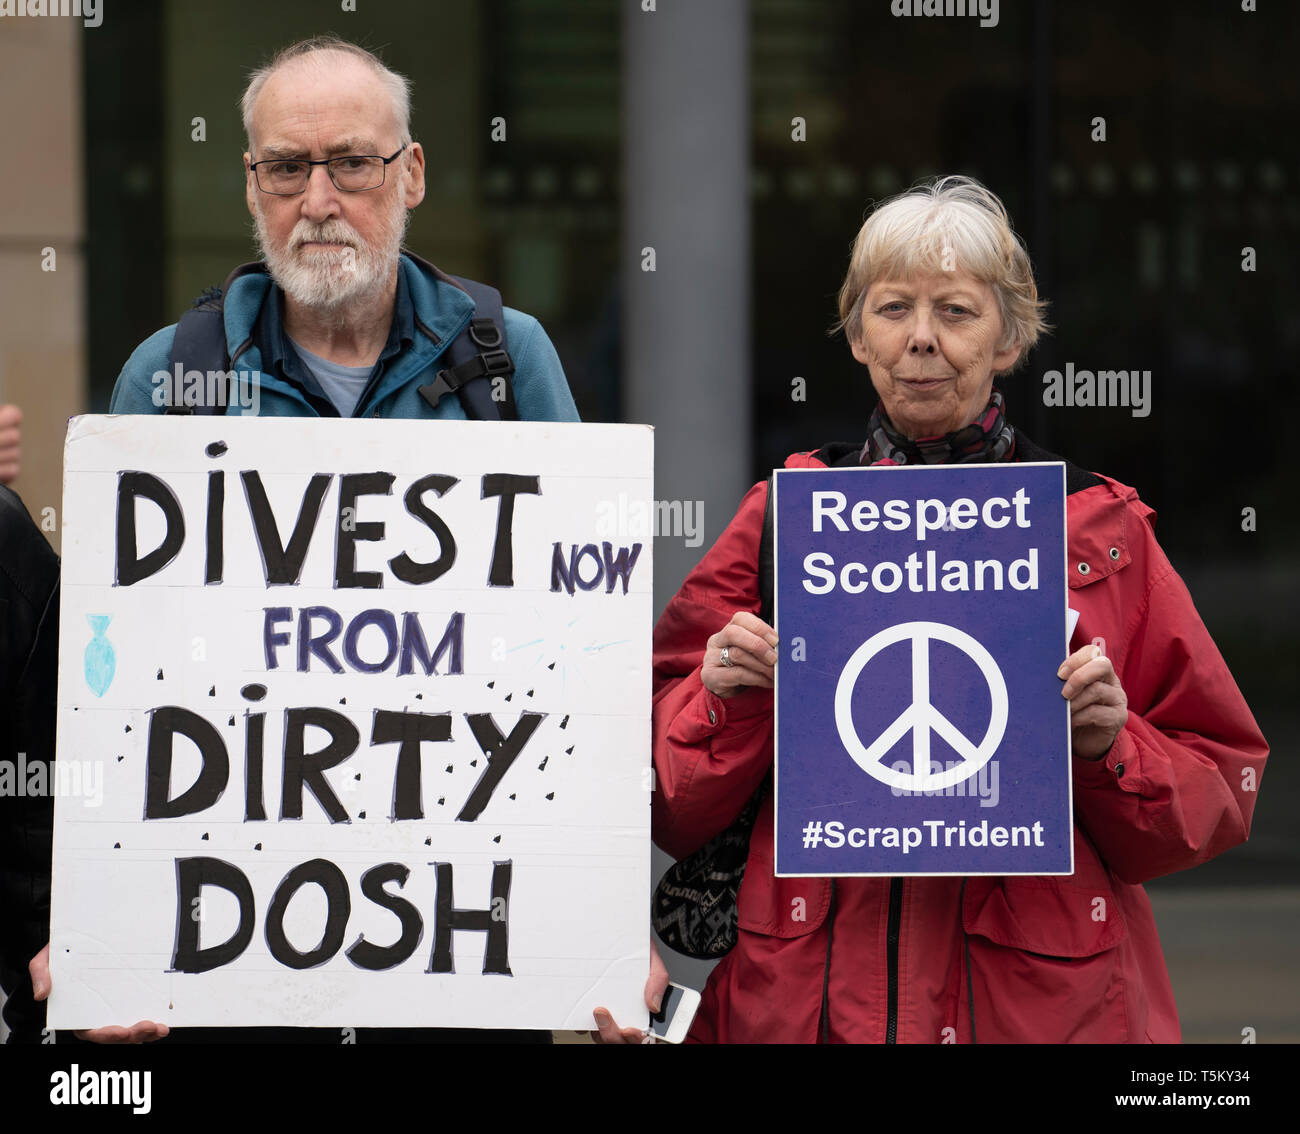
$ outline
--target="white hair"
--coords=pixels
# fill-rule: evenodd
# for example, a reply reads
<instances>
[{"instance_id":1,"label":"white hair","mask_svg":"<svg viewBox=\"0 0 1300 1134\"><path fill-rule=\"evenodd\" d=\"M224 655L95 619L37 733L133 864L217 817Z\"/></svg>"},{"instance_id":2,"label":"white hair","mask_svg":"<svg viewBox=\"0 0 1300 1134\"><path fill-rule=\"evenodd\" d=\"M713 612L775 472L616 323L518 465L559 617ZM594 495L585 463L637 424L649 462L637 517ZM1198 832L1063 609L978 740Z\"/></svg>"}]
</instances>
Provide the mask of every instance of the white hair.
<instances>
[{"instance_id":1,"label":"white hair","mask_svg":"<svg viewBox=\"0 0 1300 1134\"><path fill-rule=\"evenodd\" d=\"M1039 299L1029 256L1011 225L1005 206L997 196L974 178L952 175L908 190L880 204L864 222L854 242L849 268L839 293L839 324L851 343L859 340L862 333L862 304L869 287L883 279L905 279L917 274L961 271L991 285L997 299L1003 330L999 350L1019 344L1018 366L1048 326L1042 315L1047 303Z\"/></svg>"},{"instance_id":2,"label":"white hair","mask_svg":"<svg viewBox=\"0 0 1300 1134\"><path fill-rule=\"evenodd\" d=\"M398 127L400 144L409 145L411 141L410 127L411 83L409 79L385 66L377 56L368 50L334 35L322 35L296 42L278 51L270 62L251 73L241 99L242 120L250 151L253 146L252 122L254 105L267 80L284 65L314 54L329 52L353 56L364 62L382 83L391 97L394 117Z\"/></svg>"}]
</instances>

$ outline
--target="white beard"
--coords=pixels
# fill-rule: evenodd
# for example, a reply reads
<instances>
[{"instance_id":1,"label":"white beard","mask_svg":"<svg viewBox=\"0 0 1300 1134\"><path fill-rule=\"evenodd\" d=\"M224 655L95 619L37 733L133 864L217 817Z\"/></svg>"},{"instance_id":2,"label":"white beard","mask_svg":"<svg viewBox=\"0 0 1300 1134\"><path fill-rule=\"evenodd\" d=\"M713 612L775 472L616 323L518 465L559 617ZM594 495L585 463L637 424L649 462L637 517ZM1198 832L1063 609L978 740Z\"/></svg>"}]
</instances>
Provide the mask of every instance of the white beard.
<instances>
[{"instance_id":1,"label":"white beard","mask_svg":"<svg viewBox=\"0 0 1300 1134\"><path fill-rule=\"evenodd\" d=\"M392 209L374 245L367 245L353 227L339 218L317 225L300 218L283 247L273 245L260 207L255 211L256 240L272 278L294 302L308 309L332 313L382 290L392 277L409 221L409 213L400 197L395 196ZM343 247L305 251L299 245L312 240L342 243Z\"/></svg>"}]
</instances>

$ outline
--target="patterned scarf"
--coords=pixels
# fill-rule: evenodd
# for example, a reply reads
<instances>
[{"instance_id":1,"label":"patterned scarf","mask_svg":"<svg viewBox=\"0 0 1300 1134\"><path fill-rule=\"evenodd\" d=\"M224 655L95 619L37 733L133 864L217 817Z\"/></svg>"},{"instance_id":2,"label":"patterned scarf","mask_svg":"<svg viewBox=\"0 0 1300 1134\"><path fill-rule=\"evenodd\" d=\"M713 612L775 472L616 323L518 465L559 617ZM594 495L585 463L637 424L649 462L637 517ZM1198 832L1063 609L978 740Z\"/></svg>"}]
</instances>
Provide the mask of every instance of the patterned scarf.
<instances>
[{"instance_id":1,"label":"patterned scarf","mask_svg":"<svg viewBox=\"0 0 1300 1134\"><path fill-rule=\"evenodd\" d=\"M878 402L869 421L867 441L859 457L862 465L900 465L967 463L992 463L1014 459L1015 429L1005 420L1003 395L995 389L987 406L979 418L970 425L945 435L911 440L898 432Z\"/></svg>"}]
</instances>

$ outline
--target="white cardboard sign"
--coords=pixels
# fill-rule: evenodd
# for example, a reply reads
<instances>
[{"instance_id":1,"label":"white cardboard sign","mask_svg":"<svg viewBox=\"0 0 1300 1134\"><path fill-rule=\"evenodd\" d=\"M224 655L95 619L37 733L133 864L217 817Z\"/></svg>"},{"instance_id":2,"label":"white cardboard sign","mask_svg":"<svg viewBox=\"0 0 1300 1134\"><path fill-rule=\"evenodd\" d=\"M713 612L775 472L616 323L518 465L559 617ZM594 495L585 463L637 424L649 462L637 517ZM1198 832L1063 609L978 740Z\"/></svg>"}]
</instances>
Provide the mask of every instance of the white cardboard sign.
<instances>
[{"instance_id":1,"label":"white cardboard sign","mask_svg":"<svg viewBox=\"0 0 1300 1134\"><path fill-rule=\"evenodd\" d=\"M66 444L57 764L82 790L57 797L53 868L50 1026L79 1029L149 1019L175 1026L406 1026L588 1029L599 1004L625 1025L646 1023L642 992L648 969L652 430L638 425L87 416L72 419Z\"/></svg>"}]
</instances>

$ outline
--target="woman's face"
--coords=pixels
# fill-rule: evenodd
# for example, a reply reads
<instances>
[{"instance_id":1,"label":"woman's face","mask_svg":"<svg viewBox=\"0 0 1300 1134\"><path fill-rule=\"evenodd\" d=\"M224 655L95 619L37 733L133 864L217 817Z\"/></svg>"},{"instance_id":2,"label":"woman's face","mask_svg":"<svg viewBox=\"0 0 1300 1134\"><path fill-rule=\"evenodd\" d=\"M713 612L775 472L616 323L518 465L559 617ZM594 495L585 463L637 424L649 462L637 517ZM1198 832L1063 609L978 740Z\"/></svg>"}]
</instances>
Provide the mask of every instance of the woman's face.
<instances>
[{"instance_id":1,"label":"woman's face","mask_svg":"<svg viewBox=\"0 0 1300 1134\"><path fill-rule=\"evenodd\" d=\"M868 289L862 304L862 338L850 345L855 358L868 367L872 382L892 423L905 435L913 439L936 436L957 430L973 422L990 399L994 373L1012 366L1019 354L1018 346L996 351L1003 329L993 286L961 273L947 272L901 280L879 280Z\"/></svg>"}]
</instances>

